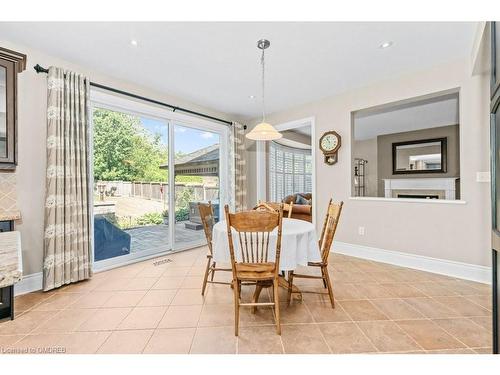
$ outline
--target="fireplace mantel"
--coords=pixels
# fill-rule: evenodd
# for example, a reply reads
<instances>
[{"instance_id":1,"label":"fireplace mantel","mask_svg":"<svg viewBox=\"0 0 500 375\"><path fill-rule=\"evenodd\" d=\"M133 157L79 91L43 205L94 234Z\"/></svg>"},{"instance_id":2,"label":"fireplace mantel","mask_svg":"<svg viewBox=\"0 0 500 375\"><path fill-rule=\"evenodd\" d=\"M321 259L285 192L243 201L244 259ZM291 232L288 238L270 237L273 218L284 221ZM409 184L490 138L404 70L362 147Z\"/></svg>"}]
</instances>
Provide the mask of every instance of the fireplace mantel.
<instances>
[{"instance_id":1,"label":"fireplace mantel","mask_svg":"<svg viewBox=\"0 0 500 375\"><path fill-rule=\"evenodd\" d=\"M456 181L460 178L456 177L452 178L414 178L392 179L384 179L385 193L385 198L393 198L393 191L398 190L426 190L443 191L446 200L456 200Z\"/></svg>"}]
</instances>

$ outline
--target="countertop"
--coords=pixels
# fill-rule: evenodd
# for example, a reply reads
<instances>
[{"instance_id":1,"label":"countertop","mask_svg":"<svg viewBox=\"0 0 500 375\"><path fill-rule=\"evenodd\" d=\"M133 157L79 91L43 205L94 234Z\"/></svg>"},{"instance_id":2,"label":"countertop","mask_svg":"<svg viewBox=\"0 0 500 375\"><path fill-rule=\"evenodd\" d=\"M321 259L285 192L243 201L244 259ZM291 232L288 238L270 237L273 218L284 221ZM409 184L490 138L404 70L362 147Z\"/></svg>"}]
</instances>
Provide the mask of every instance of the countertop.
<instances>
[{"instance_id":1,"label":"countertop","mask_svg":"<svg viewBox=\"0 0 500 375\"><path fill-rule=\"evenodd\" d=\"M22 260L21 241L20 232L16 231L12 231L8 232L0 232L0 288L12 285L22 279Z\"/></svg>"}]
</instances>

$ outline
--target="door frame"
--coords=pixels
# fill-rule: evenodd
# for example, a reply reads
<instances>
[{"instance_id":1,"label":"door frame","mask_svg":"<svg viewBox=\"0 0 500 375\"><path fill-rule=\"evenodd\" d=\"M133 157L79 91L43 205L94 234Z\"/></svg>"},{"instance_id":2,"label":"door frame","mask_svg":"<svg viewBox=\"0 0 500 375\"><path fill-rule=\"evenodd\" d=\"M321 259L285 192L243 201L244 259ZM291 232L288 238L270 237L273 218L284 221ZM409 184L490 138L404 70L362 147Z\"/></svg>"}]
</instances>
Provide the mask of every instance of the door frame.
<instances>
[{"instance_id":1,"label":"door frame","mask_svg":"<svg viewBox=\"0 0 500 375\"><path fill-rule=\"evenodd\" d=\"M94 206L93 187L94 174L93 167L93 108L102 108L138 116L142 116L164 122L168 129L168 146L169 150L168 163L174 159L175 150L173 133L175 124L183 126L217 133L220 137L219 176L219 216L222 212L223 203L229 202L228 177L228 158L223 156L229 151L229 126L209 120L175 112L166 108L110 93L97 89L91 88L89 117L91 142L89 148L89 181L93 181L89 186L89 209L92 220L90 227L93 271L98 272L141 261L166 255L175 252L187 250L203 245L200 240L200 245L175 248L174 245L175 210L169 210L169 223L174 223L174 225L169 225L170 249L166 251L146 251L124 255L99 261L94 261L93 204ZM169 208L175 201L175 184L171 184L171 178L174 179L174 173L169 173Z\"/></svg>"},{"instance_id":2,"label":"door frame","mask_svg":"<svg viewBox=\"0 0 500 375\"><path fill-rule=\"evenodd\" d=\"M315 224L316 220L316 149L315 144L316 140L315 127L315 116L304 118L283 123L274 126L276 130L281 131L290 130L306 126L311 126L311 148L312 170L312 223ZM256 141L256 176L257 188L256 195L257 201L262 200L267 201L267 162L266 141Z\"/></svg>"}]
</instances>

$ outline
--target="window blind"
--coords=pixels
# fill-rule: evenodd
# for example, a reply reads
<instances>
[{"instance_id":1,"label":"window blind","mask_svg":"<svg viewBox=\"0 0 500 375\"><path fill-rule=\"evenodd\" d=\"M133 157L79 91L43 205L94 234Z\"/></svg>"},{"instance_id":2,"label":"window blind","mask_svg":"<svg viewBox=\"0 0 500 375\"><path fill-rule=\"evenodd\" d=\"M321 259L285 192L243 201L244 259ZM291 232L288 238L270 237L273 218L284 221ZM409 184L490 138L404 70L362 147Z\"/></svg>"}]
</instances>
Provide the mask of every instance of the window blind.
<instances>
[{"instance_id":1,"label":"window blind","mask_svg":"<svg viewBox=\"0 0 500 375\"><path fill-rule=\"evenodd\" d=\"M283 146L275 142L270 142L268 157L268 181L269 197L272 202L281 202L286 196L297 193L308 193L312 192L312 163L311 150L297 149Z\"/></svg>"}]
</instances>

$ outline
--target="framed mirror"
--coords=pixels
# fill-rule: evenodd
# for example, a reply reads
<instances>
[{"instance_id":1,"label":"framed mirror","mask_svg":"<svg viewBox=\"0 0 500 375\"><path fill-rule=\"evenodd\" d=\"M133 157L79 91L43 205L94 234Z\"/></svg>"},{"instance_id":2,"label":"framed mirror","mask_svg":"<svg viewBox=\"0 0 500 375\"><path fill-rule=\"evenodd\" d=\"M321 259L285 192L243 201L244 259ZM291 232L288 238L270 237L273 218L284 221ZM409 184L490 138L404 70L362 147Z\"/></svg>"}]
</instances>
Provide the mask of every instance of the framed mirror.
<instances>
[{"instance_id":1,"label":"framed mirror","mask_svg":"<svg viewBox=\"0 0 500 375\"><path fill-rule=\"evenodd\" d=\"M420 140L392 143L392 156L393 174L409 174L432 173L446 173L447 140L446 137L440 138Z\"/></svg>"}]
</instances>

